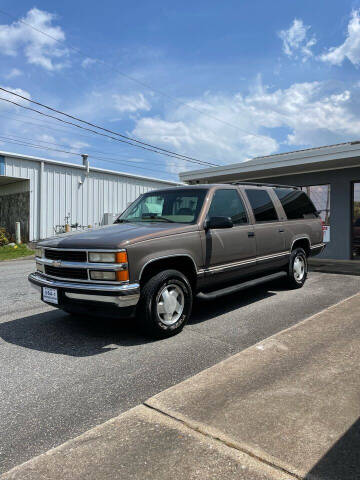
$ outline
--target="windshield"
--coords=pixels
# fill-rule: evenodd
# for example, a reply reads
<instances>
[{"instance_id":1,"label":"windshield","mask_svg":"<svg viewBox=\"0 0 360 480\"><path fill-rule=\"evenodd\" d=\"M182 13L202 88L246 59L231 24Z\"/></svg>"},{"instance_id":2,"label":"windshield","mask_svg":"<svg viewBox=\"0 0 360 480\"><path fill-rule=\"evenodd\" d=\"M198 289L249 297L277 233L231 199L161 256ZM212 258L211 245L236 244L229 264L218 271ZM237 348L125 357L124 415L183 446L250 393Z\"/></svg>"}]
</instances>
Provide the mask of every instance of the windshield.
<instances>
[{"instance_id":1,"label":"windshield","mask_svg":"<svg viewBox=\"0 0 360 480\"><path fill-rule=\"evenodd\" d=\"M116 221L116 223L129 222L161 222L190 224L195 223L201 209L207 190L205 189L182 189L177 190L166 190L158 192L150 192L139 197Z\"/></svg>"}]
</instances>

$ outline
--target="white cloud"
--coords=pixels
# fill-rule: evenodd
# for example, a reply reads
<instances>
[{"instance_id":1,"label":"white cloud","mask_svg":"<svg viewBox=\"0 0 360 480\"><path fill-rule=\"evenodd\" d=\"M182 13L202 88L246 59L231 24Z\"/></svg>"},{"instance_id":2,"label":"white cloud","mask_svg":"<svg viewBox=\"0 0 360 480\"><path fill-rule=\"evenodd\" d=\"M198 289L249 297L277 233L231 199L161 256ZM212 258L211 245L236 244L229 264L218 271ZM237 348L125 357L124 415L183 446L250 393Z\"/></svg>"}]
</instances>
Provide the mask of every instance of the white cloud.
<instances>
[{"instance_id":1,"label":"white cloud","mask_svg":"<svg viewBox=\"0 0 360 480\"><path fill-rule=\"evenodd\" d=\"M305 25L301 19L294 19L289 29L280 31L278 35L282 39L283 43L283 50L286 55L290 57L297 58L301 58L303 62L313 56L312 48L316 43L316 39L314 35L309 38L309 31L311 27Z\"/></svg>"},{"instance_id":2,"label":"white cloud","mask_svg":"<svg viewBox=\"0 0 360 480\"><path fill-rule=\"evenodd\" d=\"M14 96L9 93L5 92L1 90L0 93L0 98L4 98L15 102L24 105L28 104L27 100L22 99ZM14 88L7 86L0 85L4 88L25 97L30 99L31 97L30 93L22 89L18 88ZM20 108L8 102L0 101L0 109L3 110L9 110L18 109Z\"/></svg>"},{"instance_id":3,"label":"white cloud","mask_svg":"<svg viewBox=\"0 0 360 480\"><path fill-rule=\"evenodd\" d=\"M148 101L141 92L136 94L127 95L113 94L112 96L114 103L114 108L119 112L128 112L133 113L140 110L149 111L151 107Z\"/></svg>"},{"instance_id":4,"label":"white cloud","mask_svg":"<svg viewBox=\"0 0 360 480\"><path fill-rule=\"evenodd\" d=\"M94 64L98 62L96 59L94 59L87 57L81 63L81 64L83 68L87 68Z\"/></svg>"},{"instance_id":5,"label":"white cloud","mask_svg":"<svg viewBox=\"0 0 360 480\"><path fill-rule=\"evenodd\" d=\"M356 66L360 65L360 10L353 10L347 29L347 36L344 42L339 47L331 47L328 52L323 54L319 57L322 61L327 62L333 65L341 65L346 58Z\"/></svg>"},{"instance_id":6,"label":"white cloud","mask_svg":"<svg viewBox=\"0 0 360 480\"><path fill-rule=\"evenodd\" d=\"M101 90L92 90L84 92L82 96L78 98L76 102L72 102L68 109L73 114L81 118L85 118L89 120L94 120L98 123L104 120L111 122L117 122L125 118L136 120L139 112L151 111L151 105L145 95L139 92L135 92L127 94L123 94L117 93L121 90L118 86L110 85Z\"/></svg>"},{"instance_id":7,"label":"white cloud","mask_svg":"<svg viewBox=\"0 0 360 480\"><path fill-rule=\"evenodd\" d=\"M15 78L22 75L23 73L22 71L16 68L13 68L6 74L3 76L7 79L10 79Z\"/></svg>"},{"instance_id":8,"label":"white cloud","mask_svg":"<svg viewBox=\"0 0 360 480\"><path fill-rule=\"evenodd\" d=\"M82 141L68 141L69 145L71 148L71 149L80 151L81 150L85 148L90 146L89 143ZM84 153L86 153L85 151Z\"/></svg>"},{"instance_id":9,"label":"white cloud","mask_svg":"<svg viewBox=\"0 0 360 480\"><path fill-rule=\"evenodd\" d=\"M67 49L59 45L58 41L65 41L65 35L61 27L52 24L56 17L55 15L33 7L21 20L25 22L16 21L9 25L0 25L0 43L1 53L11 56L17 56L21 50L29 63L40 66L49 71L57 70L64 67L65 63L55 61L65 57L68 53ZM33 29L24 23L30 24L48 35L45 35Z\"/></svg>"},{"instance_id":10,"label":"white cloud","mask_svg":"<svg viewBox=\"0 0 360 480\"><path fill-rule=\"evenodd\" d=\"M237 129L183 106L167 114L165 118L147 116L139 119L132 133L136 137L178 152L212 162L222 164L243 161L253 157L275 153L279 147L279 142L273 137L279 138L282 134L281 143L287 144L289 150L298 147L323 145L358 138L360 129L360 104L357 100L359 93L359 87L331 91L330 85L324 82L293 83L288 89L272 90L259 84L256 89L247 95L238 94L231 96L208 94L200 99L189 102L193 107L238 127ZM177 165L171 160L171 172L197 167L182 162Z\"/></svg>"}]
</instances>

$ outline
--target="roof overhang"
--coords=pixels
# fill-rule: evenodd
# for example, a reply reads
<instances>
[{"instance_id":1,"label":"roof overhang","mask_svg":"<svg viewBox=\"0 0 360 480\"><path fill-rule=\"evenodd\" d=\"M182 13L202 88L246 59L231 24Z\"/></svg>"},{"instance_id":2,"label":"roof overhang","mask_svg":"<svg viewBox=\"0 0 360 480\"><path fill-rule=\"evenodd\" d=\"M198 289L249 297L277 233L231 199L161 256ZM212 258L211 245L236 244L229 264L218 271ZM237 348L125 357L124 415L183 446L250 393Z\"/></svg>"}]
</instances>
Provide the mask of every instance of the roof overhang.
<instances>
[{"instance_id":1,"label":"roof overhang","mask_svg":"<svg viewBox=\"0 0 360 480\"><path fill-rule=\"evenodd\" d=\"M282 176L348 168L360 167L360 142L353 142L334 146L324 147L257 158L252 160L240 163L180 173L180 180L187 183L216 183L229 182L237 180L252 180Z\"/></svg>"}]
</instances>

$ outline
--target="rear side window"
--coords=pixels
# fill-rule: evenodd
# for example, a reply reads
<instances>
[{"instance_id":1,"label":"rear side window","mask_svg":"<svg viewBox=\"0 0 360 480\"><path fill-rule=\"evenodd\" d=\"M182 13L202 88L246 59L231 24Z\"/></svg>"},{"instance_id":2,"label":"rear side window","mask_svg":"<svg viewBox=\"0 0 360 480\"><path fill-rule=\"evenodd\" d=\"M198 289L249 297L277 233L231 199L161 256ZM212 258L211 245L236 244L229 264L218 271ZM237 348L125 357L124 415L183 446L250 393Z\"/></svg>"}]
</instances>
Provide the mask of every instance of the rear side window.
<instances>
[{"instance_id":1,"label":"rear side window","mask_svg":"<svg viewBox=\"0 0 360 480\"><path fill-rule=\"evenodd\" d=\"M222 190L216 190L211 203L208 214L208 218L215 216L223 216L230 217L232 220L234 225L248 223L248 220L244 205L238 193L235 189L224 189Z\"/></svg>"},{"instance_id":2,"label":"rear side window","mask_svg":"<svg viewBox=\"0 0 360 480\"><path fill-rule=\"evenodd\" d=\"M274 190L282 205L284 209L286 215L289 220L295 219L312 218L316 218L318 215L315 207L305 192L296 189L280 188L275 188Z\"/></svg>"},{"instance_id":3,"label":"rear side window","mask_svg":"<svg viewBox=\"0 0 360 480\"><path fill-rule=\"evenodd\" d=\"M276 210L270 196L266 190L256 189L247 189L246 193L254 213L255 218L256 222L263 222L274 221L278 220Z\"/></svg>"}]
</instances>

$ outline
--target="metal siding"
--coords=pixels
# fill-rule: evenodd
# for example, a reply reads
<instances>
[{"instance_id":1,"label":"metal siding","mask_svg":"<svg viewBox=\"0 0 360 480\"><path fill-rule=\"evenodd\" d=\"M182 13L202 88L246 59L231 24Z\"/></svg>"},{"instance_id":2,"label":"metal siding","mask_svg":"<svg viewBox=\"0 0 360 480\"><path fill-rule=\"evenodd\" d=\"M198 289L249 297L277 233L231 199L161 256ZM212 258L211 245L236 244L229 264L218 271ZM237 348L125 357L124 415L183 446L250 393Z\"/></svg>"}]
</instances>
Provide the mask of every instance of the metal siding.
<instances>
[{"instance_id":1,"label":"metal siding","mask_svg":"<svg viewBox=\"0 0 360 480\"><path fill-rule=\"evenodd\" d=\"M30 240L38 240L40 236L40 210L43 220L43 236L53 236L55 232L55 225L64 225L65 217L70 211L71 215L70 222L86 226L88 225L97 226L102 225L104 213L120 213L125 210L128 204L136 199L139 195L152 189L165 188L166 184L150 180L133 178L104 172L92 171L87 175L83 169L48 163L44 160L43 189L44 198L39 206L40 178L41 163L38 161L5 156L5 162L4 175L30 180Z\"/></svg>"}]
</instances>

